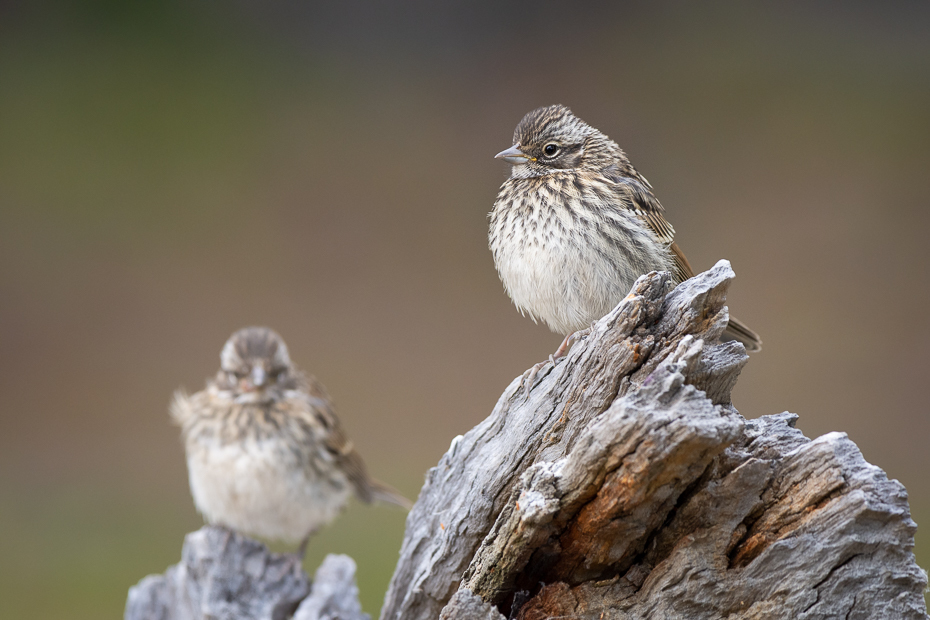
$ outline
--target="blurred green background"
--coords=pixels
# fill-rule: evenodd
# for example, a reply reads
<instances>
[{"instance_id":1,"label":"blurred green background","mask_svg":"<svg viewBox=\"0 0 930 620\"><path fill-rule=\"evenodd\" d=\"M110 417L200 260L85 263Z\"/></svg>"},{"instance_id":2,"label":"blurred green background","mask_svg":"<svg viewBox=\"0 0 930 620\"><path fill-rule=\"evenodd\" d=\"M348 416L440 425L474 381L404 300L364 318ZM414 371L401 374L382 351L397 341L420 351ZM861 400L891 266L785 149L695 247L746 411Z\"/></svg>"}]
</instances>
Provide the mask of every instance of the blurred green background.
<instances>
[{"instance_id":1,"label":"blurred green background","mask_svg":"<svg viewBox=\"0 0 930 620\"><path fill-rule=\"evenodd\" d=\"M700 270L728 257L738 273L730 308L764 337L765 350L751 359L735 391L735 405L749 418L791 409L808 437L845 430L870 461L907 485L916 522L930 521L927 379L930 189L930 6L925 2L686 3L436 2L120 2L0 2L0 617L119 618L129 586L179 560L183 535L201 525L189 496L182 448L165 410L175 388L199 389L217 367L219 349L231 331L248 324L268 324L283 334L297 363L320 378L333 396L344 423L375 474L413 496L452 438L484 419L509 381L555 349L562 337L519 316L502 290L486 245L486 217L508 167L491 157L511 144L512 130L525 111L560 102L619 142L654 186L693 265ZM309 570L329 551L355 556L365 610L377 613L399 549L405 516L396 509L355 505L310 545ZM918 562L930 566L930 535L918 532Z\"/></svg>"}]
</instances>

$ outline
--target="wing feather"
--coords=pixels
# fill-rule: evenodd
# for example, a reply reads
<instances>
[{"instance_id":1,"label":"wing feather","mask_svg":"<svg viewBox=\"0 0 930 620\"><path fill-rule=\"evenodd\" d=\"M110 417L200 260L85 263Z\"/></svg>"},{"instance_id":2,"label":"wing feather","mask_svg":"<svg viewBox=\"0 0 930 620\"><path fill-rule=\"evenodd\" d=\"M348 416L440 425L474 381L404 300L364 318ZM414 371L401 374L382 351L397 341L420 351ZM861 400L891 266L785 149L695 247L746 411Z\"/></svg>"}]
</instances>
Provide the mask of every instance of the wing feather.
<instances>
[{"instance_id":1,"label":"wing feather","mask_svg":"<svg viewBox=\"0 0 930 620\"><path fill-rule=\"evenodd\" d=\"M307 401L311 412L322 426L327 429L324 440L324 447L339 464L348 477L359 499L367 503L378 501L392 503L409 510L412 506L411 502L397 491L388 485L370 477L364 462L345 432L332 407L331 402L322 385L314 377L307 377Z\"/></svg>"},{"instance_id":2,"label":"wing feather","mask_svg":"<svg viewBox=\"0 0 930 620\"><path fill-rule=\"evenodd\" d=\"M664 208L652 192L650 183L630 165L622 167L615 165L603 171L604 176L612 182L621 204L635 214L655 235L660 242L666 244L673 259L675 270L674 275L678 283L693 277L695 273L689 262L674 239L674 229L666 219ZM725 332L725 338L733 339L742 343L748 351L760 351L762 342L759 335L737 319L731 316Z\"/></svg>"},{"instance_id":3,"label":"wing feather","mask_svg":"<svg viewBox=\"0 0 930 620\"><path fill-rule=\"evenodd\" d=\"M609 168L604 174L613 183L623 205L640 219L662 244L667 246L674 260L676 281L680 282L694 276L694 272L688 260L674 241L675 230L665 217L665 209L651 191L651 186L646 179L630 166L624 173L616 167Z\"/></svg>"}]
</instances>

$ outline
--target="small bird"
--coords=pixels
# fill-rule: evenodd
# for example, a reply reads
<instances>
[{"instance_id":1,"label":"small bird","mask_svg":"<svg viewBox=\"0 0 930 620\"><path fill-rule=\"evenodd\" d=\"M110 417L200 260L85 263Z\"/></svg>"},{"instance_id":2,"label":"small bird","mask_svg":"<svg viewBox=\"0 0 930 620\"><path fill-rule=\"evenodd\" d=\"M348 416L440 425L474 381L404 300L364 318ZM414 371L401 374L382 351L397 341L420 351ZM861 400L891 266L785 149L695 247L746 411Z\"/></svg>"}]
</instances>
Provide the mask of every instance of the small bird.
<instances>
[{"instance_id":1,"label":"small bird","mask_svg":"<svg viewBox=\"0 0 930 620\"><path fill-rule=\"evenodd\" d=\"M594 322L608 313L627 295L638 277L651 271L670 271L676 284L695 275L693 269L673 239L674 232L648 181L635 169L621 148L604 134L579 119L566 106L554 105L528 112L516 127L512 146L495 156L513 165L510 176L501 187L490 216L489 244L502 284L520 312L566 336L552 361L564 356L573 341ZM724 337L742 342L749 351L760 351L762 341L756 333L731 316Z\"/></svg>"},{"instance_id":2,"label":"small bird","mask_svg":"<svg viewBox=\"0 0 930 620\"><path fill-rule=\"evenodd\" d=\"M221 368L205 389L190 396L179 390L170 406L171 419L181 427L187 458L190 485L195 505L208 522L259 537L300 543L298 555L303 557L309 537L341 512L352 492L364 502L383 501L410 509L411 503L392 488L369 477L361 457L346 436L319 381L299 371L291 361L285 343L277 333L266 327L247 327L232 334L221 351Z\"/></svg>"}]
</instances>

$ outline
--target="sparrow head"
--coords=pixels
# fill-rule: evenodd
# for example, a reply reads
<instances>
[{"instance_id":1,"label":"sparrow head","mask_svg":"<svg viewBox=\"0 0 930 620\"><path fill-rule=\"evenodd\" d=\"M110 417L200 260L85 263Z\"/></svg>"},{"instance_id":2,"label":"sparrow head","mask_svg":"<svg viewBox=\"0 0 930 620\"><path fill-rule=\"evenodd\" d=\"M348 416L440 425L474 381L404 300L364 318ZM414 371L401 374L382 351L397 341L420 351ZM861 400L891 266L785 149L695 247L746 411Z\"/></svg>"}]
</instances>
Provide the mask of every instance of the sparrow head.
<instances>
[{"instance_id":1,"label":"sparrow head","mask_svg":"<svg viewBox=\"0 0 930 620\"><path fill-rule=\"evenodd\" d=\"M569 108L562 105L552 105L534 110L526 114L514 130L513 146L494 156L513 165L511 177L523 178L546 175L558 170L579 169L596 171L617 163L617 159L625 159L623 152L609 138L574 115Z\"/></svg>"},{"instance_id":2,"label":"sparrow head","mask_svg":"<svg viewBox=\"0 0 930 620\"><path fill-rule=\"evenodd\" d=\"M225 344L220 355L221 367L216 380L219 386L238 394L273 395L278 391L297 388L300 375L290 360L287 348L282 338L274 331L265 327L248 327L233 333Z\"/></svg>"}]
</instances>

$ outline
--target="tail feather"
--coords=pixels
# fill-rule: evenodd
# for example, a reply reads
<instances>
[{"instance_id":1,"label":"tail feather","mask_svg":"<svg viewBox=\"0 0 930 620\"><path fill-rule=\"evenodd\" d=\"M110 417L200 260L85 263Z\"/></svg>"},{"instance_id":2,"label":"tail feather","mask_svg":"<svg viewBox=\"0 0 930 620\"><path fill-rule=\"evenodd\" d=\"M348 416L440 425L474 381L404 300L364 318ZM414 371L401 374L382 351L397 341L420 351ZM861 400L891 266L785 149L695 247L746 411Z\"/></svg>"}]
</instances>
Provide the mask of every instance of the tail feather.
<instances>
[{"instance_id":1,"label":"tail feather","mask_svg":"<svg viewBox=\"0 0 930 620\"><path fill-rule=\"evenodd\" d=\"M412 509L413 503L398 491L389 485L373 479L368 481L366 497L361 498L368 503L379 502L390 503L402 507L408 511Z\"/></svg>"},{"instance_id":2,"label":"tail feather","mask_svg":"<svg viewBox=\"0 0 930 620\"><path fill-rule=\"evenodd\" d=\"M724 333L724 339L738 341L744 345L747 351L752 352L757 352L761 350L762 341L759 335L744 324L734 317L730 315L728 324Z\"/></svg>"}]
</instances>

